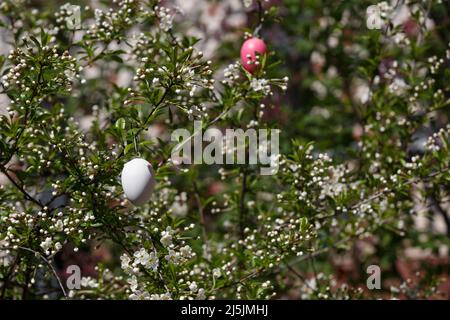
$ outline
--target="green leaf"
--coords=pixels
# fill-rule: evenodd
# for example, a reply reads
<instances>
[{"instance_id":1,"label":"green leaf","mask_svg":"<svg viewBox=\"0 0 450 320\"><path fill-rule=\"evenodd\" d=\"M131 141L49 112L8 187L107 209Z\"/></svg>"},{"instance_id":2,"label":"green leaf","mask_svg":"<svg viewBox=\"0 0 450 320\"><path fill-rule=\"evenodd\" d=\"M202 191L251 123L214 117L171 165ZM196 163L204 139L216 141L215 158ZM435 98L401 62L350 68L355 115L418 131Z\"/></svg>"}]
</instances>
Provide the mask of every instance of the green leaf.
<instances>
[{"instance_id":1,"label":"green leaf","mask_svg":"<svg viewBox=\"0 0 450 320\"><path fill-rule=\"evenodd\" d=\"M34 42L37 48L39 48L39 52L41 48L41 44L34 36L30 35L30 39Z\"/></svg>"},{"instance_id":2,"label":"green leaf","mask_svg":"<svg viewBox=\"0 0 450 320\"><path fill-rule=\"evenodd\" d=\"M134 147L134 143L129 143L131 144L127 144L124 150L124 153L125 155L129 153L131 149L132 150Z\"/></svg>"},{"instance_id":3,"label":"green leaf","mask_svg":"<svg viewBox=\"0 0 450 320\"><path fill-rule=\"evenodd\" d=\"M43 46L48 45L50 37L49 37L48 33L46 33L42 28L41 31L40 35L41 39L41 43Z\"/></svg>"},{"instance_id":4,"label":"green leaf","mask_svg":"<svg viewBox=\"0 0 450 320\"><path fill-rule=\"evenodd\" d=\"M126 122L124 118L119 118L115 123L115 127L121 130L125 130L126 128Z\"/></svg>"}]
</instances>

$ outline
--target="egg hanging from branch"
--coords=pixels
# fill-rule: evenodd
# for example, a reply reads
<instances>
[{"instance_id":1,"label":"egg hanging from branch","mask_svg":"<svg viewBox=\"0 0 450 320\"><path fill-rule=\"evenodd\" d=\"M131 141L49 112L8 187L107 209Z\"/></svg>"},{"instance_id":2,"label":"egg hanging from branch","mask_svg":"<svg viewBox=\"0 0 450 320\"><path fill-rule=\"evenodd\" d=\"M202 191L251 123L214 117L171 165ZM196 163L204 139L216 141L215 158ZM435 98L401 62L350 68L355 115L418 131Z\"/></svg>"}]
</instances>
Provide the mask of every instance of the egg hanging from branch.
<instances>
[{"instance_id":1,"label":"egg hanging from branch","mask_svg":"<svg viewBox=\"0 0 450 320\"><path fill-rule=\"evenodd\" d=\"M130 202L137 206L143 205L149 201L153 190L156 184L155 175L154 171L150 163L144 159L140 158L135 158L125 164L121 174L121 180L123 189L126 196Z\"/></svg>"},{"instance_id":2,"label":"egg hanging from branch","mask_svg":"<svg viewBox=\"0 0 450 320\"><path fill-rule=\"evenodd\" d=\"M267 47L264 41L258 38L254 37L249 39L244 42L241 48L240 54L241 58L241 62L244 68L245 69L252 74L259 69L259 63L260 63L258 55L261 56L267 53Z\"/></svg>"}]
</instances>

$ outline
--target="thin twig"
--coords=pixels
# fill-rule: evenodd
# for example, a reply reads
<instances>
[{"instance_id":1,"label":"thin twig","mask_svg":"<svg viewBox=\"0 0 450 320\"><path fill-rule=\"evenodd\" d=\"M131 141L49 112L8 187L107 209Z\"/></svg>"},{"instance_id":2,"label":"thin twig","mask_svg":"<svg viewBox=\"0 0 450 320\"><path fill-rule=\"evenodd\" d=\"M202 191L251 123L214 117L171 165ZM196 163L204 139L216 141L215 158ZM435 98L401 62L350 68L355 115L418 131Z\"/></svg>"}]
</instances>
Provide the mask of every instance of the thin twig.
<instances>
[{"instance_id":1,"label":"thin twig","mask_svg":"<svg viewBox=\"0 0 450 320\"><path fill-rule=\"evenodd\" d=\"M61 281L61 280L51 262L47 259L39 252L29 248L21 246L19 246L15 248L13 247L2 247L5 249L14 250L19 249L33 253L36 256L42 259L49 267L53 274L57 280L59 286L64 296L67 298L67 294L65 289Z\"/></svg>"},{"instance_id":2,"label":"thin twig","mask_svg":"<svg viewBox=\"0 0 450 320\"><path fill-rule=\"evenodd\" d=\"M193 185L194 187L194 193L198 208L199 214L199 220L202 230L203 239L206 244L208 243L208 239L207 235L206 228L204 213L203 206L201 202L200 193L196 182L194 181Z\"/></svg>"},{"instance_id":3,"label":"thin twig","mask_svg":"<svg viewBox=\"0 0 450 320\"><path fill-rule=\"evenodd\" d=\"M24 196L25 199L30 201L36 204L41 208L45 207L37 200L30 195L24 188L23 183L22 185L17 182L8 172L8 169L3 166L0 166L0 170L11 182Z\"/></svg>"}]
</instances>

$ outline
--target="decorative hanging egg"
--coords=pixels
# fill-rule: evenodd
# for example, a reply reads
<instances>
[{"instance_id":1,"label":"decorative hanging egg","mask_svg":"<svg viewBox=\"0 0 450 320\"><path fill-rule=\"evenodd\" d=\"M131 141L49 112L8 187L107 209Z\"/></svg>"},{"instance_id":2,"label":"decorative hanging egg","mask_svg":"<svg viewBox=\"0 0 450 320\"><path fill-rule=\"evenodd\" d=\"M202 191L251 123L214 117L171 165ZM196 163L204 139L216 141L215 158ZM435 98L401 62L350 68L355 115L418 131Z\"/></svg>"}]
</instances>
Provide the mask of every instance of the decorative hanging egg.
<instances>
[{"instance_id":1,"label":"decorative hanging egg","mask_svg":"<svg viewBox=\"0 0 450 320\"><path fill-rule=\"evenodd\" d=\"M156 184L155 175L154 171L150 163L144 159L140 158L135 158L125 164L121 174L121 181L124 192L129 201L138 206L143 205L148 202L149 199Z\"/></svg>"},{"instance_id":2,"label":"decorative hanging egg","mask_svg":"<svg viewBox=\"0 0 450 320\"><path fill-rule=\"evenodd\" d=\"M259 67L257 60L257 54L263 55L267 52L267 48L265 42L258 38L250 38L243 43L240 54L241 58L241 62L244 68L249 72L253 74Z\"/></svg>"}]
</instances>

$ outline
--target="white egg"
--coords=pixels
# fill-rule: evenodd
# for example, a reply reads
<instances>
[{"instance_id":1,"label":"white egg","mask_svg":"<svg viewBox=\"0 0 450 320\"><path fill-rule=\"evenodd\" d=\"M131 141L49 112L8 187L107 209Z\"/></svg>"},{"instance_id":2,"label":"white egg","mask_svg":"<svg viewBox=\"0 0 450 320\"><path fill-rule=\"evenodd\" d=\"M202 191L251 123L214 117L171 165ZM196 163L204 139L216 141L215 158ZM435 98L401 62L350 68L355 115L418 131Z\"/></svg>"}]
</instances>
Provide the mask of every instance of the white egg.
<instances>
[{"instance_id":1,"label":"white egg","mask_svg":"<svg viewBox=\"0 0 450 320\"><path fill-rule=\"evenodd\" d=\"M129 201L136 205L142 205L147 203L156 184L154 171L150 163L144 159L140 158L135 158L125 164L121 174L121 181L124 192Z\"/></svg>"}]
</instances>

